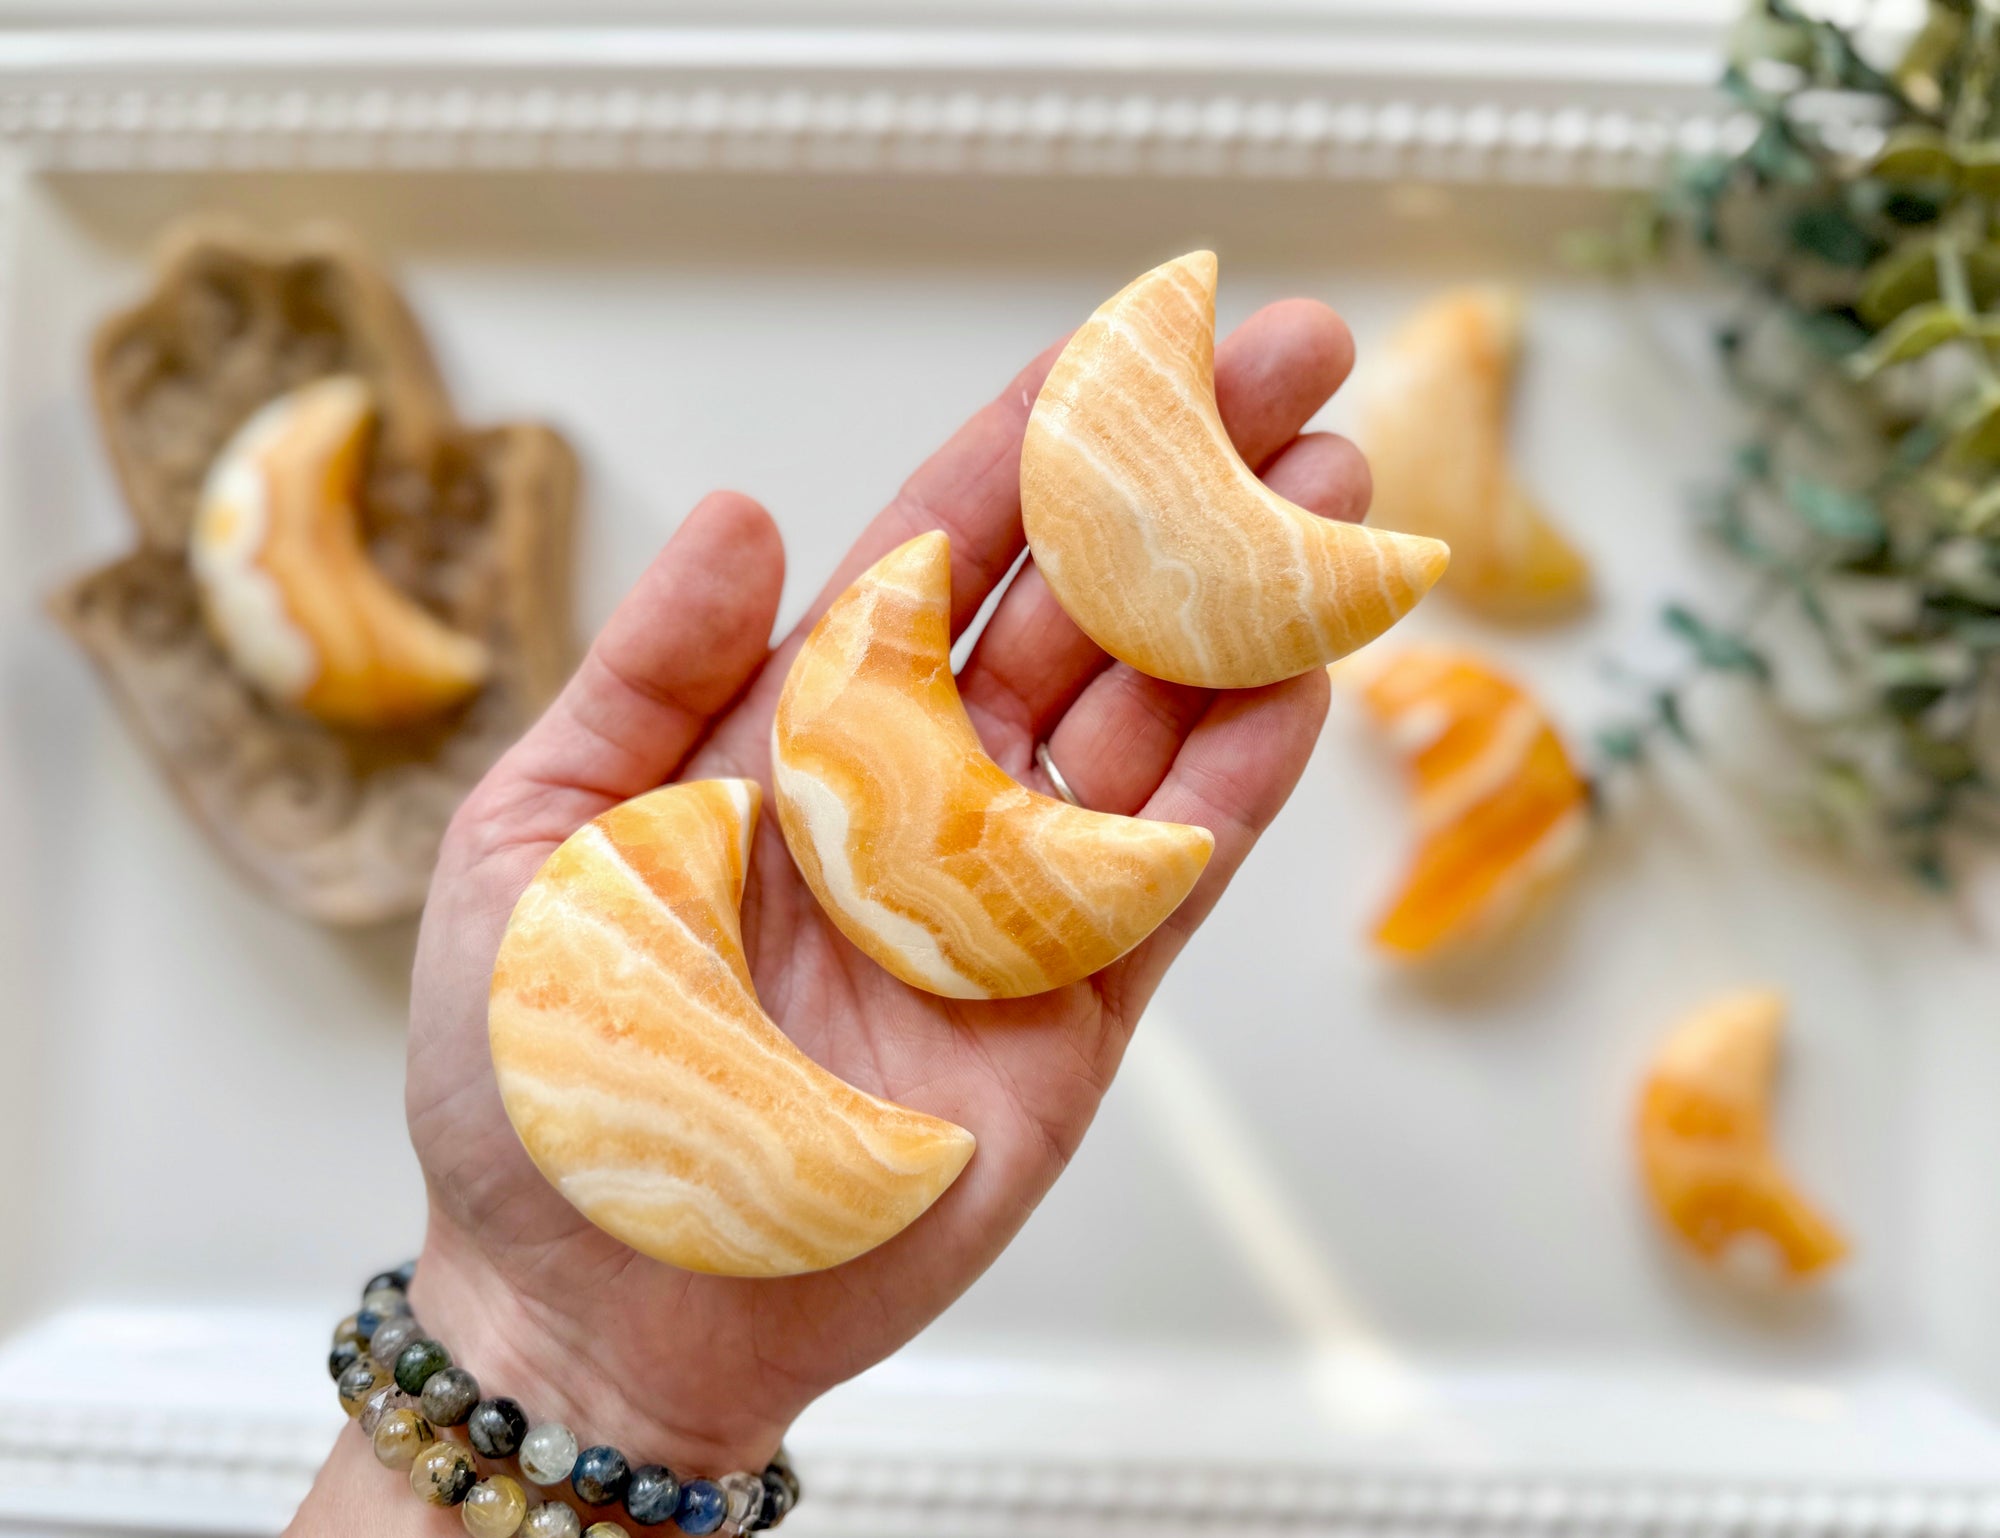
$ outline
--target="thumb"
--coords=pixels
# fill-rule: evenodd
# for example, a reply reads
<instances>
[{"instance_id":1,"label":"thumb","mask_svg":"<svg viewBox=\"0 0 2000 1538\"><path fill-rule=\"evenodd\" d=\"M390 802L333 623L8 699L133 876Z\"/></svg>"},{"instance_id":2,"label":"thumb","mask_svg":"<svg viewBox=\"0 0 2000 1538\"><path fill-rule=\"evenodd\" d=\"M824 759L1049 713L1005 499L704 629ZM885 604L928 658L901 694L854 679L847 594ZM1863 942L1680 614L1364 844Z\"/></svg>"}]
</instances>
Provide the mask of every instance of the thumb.
<instances>
[{"instance_id":1,"label":"thumb","mask_svg":"<svg viewBox=\"0 0 2000 1538\"><path fill-rule=\"evenodd\" d=\"M782 589L785 556L777 526L761 504L736 492L716 492L699 502L614 612L569 683L536 724L495 767L477 794L481 815L503 822L506 841L560 840L601 810L671 780L714 718L747 684L766 660Z\"/></svg>"}]
</instances>

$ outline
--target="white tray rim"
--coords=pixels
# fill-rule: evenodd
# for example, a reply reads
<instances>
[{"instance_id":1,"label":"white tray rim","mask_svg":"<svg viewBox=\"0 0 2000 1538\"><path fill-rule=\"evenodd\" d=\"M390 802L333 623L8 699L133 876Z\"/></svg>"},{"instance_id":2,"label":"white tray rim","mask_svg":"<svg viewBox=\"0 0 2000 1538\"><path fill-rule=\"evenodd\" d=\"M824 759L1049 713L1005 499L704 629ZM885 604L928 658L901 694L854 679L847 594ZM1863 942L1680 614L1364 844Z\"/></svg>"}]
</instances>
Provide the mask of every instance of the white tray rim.
<instances>
[{"instance_id":1,"label":"white tray rim","mask_svg":"<svg viewBox=\"0 0 2000 1538\"><path fill-rule=\"evenodd\" d=\"M28 29L0 36L0 139L35 167L68 171L658 169L740 172L1179 176L1452 181L1624 187L1652 184L1673 154L1710 151L1736 128L1714 89L1721 29L1713 11L1604 14L1558 1L1320 0L1236 9L1211 0L1174 7L1144 32L1118 29L1119 7L1083 0L1057 18L974 0L919 18L899 5L860 24L782 20L782 5L746 5L744 25L520 25L441 25L435 2L399 26L268 26Z\"/></svg>"},{"instance_id":2,"label":"white tray rim","mask_svg":"<svg viewBox=\"0 0 2000 1538\"><path fill-rule=\"evenodd\" d=\"M47 174L319 171L502 173L535 170L1416 180L1614 189L1652 185L1673 156L1723 145L1740 124L1712 90L1714 21L1588 15L1544 0L1451 19L1452 43L1440 41L1448 3L1309 6L1217 55L1215 0L1137 50L1106 25L1107 7L1082 6L1087 25L1000 27L1001 7L971 5L972 27L440 27L420 5L415 27L38 30L0 36L0 290L10 286L20 197L32 179ZM1495 1534L1783 1531L1811 1538L1882 1532L2000 1534L2000 1483L1780 1483L1511 1471L1057 1464L1016 1459L916 1463L895 1457L824 1460L816 1467L817 1531L1054 1531L1125 1526L1166 1533L1231 1524ZM0 1417L0 1522L68 1520L107 1447L160 1473L204 1531L263 1531L318 1467L320 1443L252 1418L209 1422L195 1441L136 1401L63 1418L61 1438L27 1416ZM141 1522L161 1505L142 1476L109 1519L187 1531L187 1516Z\"/></svg>"}]
</instances>

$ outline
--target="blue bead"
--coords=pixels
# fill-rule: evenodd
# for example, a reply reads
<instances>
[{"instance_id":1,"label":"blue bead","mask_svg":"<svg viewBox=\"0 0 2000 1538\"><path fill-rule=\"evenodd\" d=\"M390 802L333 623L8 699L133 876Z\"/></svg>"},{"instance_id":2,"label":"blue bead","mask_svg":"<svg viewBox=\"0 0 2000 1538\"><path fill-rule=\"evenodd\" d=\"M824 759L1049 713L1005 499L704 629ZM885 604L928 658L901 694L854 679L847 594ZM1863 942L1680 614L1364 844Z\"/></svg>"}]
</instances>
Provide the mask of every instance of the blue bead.
<instances>
[{"instance_id":1,"label":"blue bead","mask_svg":"<svg viewBox=\"0 0 2000 1538\"><path fill-rule=\"evenodd\" d=\"M572 1486L577 1495L587 1506L598 1506L617 1503L624 1495L629 1474L629 1466L623 1455L613 1447L600 1445L585 1449L578 1455L571 1474Z\"/></svg>"},{"instance_id":2,"label":"blue bead","mask_svg":"<svg viewBox=\"0 0 2000 1538\"><path fill-rule=\"evenodd\" d=\"M355 1327L360 1338L365 1341L371 1339L385 1316L376 1310L363 1308L355 1316Z\"/></svg>"},{"instance_id":3,"label":"blue bead","mask_svg":"<svg viewBox=\"0 0 2000 1538\"><path fill-rule=\"evenodd\" d=\"M626 1511L633 1521L643 1526L658 1525L672 1520L677 1510L681 1492L680 1482L671 1471L661 1465L645 1465L631 1472L624 1499Z\"/></svg>"},{"instance_id":4,"label":"blue bead","mask_svg":"<svg viewBox=\"0 0 2000 1538\"><path fill-rule=\"evenodd\" d=\"M410 1260L395 1269L392 1274L396 1284L407 1290L416 1273L417 1265L416 1260Z\"/></svg>"},{"instance_id":5,"label":"blue bead","mask_svg":"<svg viewBox=\"0 0 2000 1538\"><path fill-rule=\"evenodd\" d=\"M726 1498L719 1486L707 1480L693 1479L682 1486L675 1519L683 1532L697 1538L714 1532L722 1523L726 1514Z\"/></svg>"}]
</instances>

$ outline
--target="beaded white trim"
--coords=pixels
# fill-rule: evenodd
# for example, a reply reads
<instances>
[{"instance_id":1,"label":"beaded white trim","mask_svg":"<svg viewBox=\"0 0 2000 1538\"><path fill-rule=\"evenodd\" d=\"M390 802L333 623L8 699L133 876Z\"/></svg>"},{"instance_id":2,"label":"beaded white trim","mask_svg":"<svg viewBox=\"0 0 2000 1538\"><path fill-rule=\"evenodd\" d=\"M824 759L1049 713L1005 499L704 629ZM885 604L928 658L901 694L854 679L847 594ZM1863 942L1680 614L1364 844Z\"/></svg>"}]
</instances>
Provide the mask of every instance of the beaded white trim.
<instances>
[{"instance_id":1,"label":"beaded white trim","mask_svg":"<svg viewBox=\"0 0 2000 1538\"><path fill-rule=\"evenodd\" d=\"M1564 105L1463 104L1403 94L1375 101L1306 95L911 89L623 88L44 90L0 92L0 140L19 146L37 168L69 171L362 170L709 170L730 172L974 174L1451 181L1621 187L1651 184L1672 154L1709 151L1739 130L1731 119L1705 108L1633 111Z\"/></svg>"},{"instance_id":2,"label":"beaded white trim","mask_svg":"<svg viewBox=\"0 0 2000 1538\"><path fill-rule=\"evenodd\" d=\"M1086 1528L1164 1534L1280 1526L1303 1531L1392 1531L1407 1538L1478 1533L1520 1538L1657 1538L1660 1534L1778 1534L1799 1538L2000 1538L2000 1489L1726 1483L1535 1474L1487 1474L1104 1462L1081 1464L820 1456L805 1462L806 1496L785 1529L794 1533L1056 1534ZM327 1428L245 1421L219 1426L213 1418L57 1414L0 1420L0 1512L9 1518L58 1518L73 1508L79 1483L102 1496L107 1479L122 1484L135 1513L188 1512L203 1531L255 1531L273 1513L280 1522L302 1498L329 1445Z\"/></svg>"}]
</instances>

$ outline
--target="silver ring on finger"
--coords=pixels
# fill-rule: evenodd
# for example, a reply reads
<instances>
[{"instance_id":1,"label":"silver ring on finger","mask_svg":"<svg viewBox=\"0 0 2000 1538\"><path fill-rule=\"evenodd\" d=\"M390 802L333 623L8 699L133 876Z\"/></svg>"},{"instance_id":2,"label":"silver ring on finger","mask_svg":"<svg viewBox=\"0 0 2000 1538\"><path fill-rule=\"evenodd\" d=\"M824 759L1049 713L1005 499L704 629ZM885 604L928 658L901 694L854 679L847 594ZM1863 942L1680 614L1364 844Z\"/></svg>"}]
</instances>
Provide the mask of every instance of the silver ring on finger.
<instances>
[{"instance_id":1,"label":"silver ring on finger","mask_svg":"<svg viewBox=\"0 0 2000 1538\"><path fill-rule=\"evenodd\" d=\"M1081 808L1082 804L1053 760L1048 744L1044 741L1038 744L1035 750L1035 761L1060 797L1070 805Z\"/></svg>"}]
</instances>

